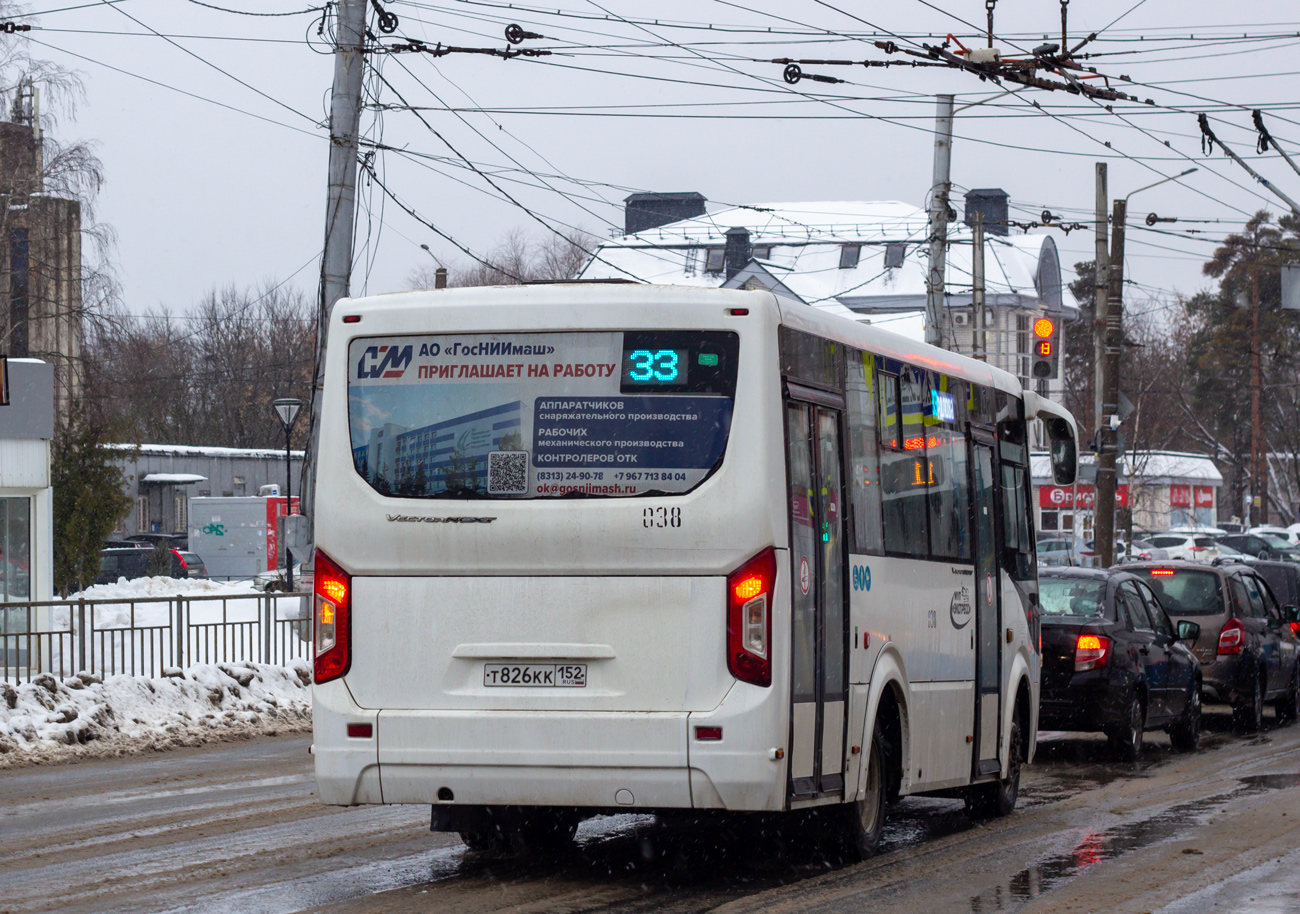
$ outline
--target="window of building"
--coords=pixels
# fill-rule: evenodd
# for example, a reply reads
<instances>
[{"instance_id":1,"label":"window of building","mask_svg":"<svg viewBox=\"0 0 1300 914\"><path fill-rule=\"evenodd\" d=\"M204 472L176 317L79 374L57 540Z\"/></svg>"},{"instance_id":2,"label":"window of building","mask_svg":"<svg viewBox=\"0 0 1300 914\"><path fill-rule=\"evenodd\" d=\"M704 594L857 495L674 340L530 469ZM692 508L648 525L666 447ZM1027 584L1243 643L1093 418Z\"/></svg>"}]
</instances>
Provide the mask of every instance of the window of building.
<instances>
[{"instance_id":1,"label":"window of building","mask_svg":"<svg viewBox=\"0 0 1300 914\"><path fill-rule=\"evenodd\" d=\"M723 272L725 265L725 249L721 247L711 247L706 249L705 273L719 273Z\"/></svg>"},{"instance_id":2,"label":"window of building","mask_svg":"<svg viewBox=\"0 0 1300 914\"><path fill-rule=\"evenodd\" d=\"M896 243L887 243L885 251L885 268L898 268L902 266L905 260L906 244L894 242Z\"/></svg>"},{"instance_id":3,"label":"window of building","mask_svg":"<svg viewBox=\"0 0 1300 914\"><path fill-rule=\"evenodd\" d=\"M752 248L752 258L758 260L765 260L770 258L771 254L771 245L765 245L763 246L756 246Z\"/></svg>"},{"instance_id":4,"label":"window of building","mask_svg":"<svg viewBox=\"0 0 1300 914\"><path fill-rule=\"evenodd\" d=\"M1043 510L1040 515L1040 529L1044 531L1056 531L1060 529L1060 513L1056 511L1051 511Z\"/></svg>"},{"instance_id":5,"label":"window of building","mask_svg":"<svg viewBox=\"0 0 1300 914\"><path fill-rule=\"evenodd\" d=\"M840 250L840 260L839 265L840 269L852 269L857 267L859 262L861 248L861 244L843 244Z\"/></svg>"},{"instance_id":6,"label":"window of building","mask_svg":"<svg viewBox=\"0 0 1300 914\"><path fill-rule=\"evenodd\" d=\"M0 603L31 600L32 555L31 550L31 499L27 497L2 497L0 501ZM6 631L10 630L7 624L10 620L5 617Z\"/></svg>"}]
</instances>

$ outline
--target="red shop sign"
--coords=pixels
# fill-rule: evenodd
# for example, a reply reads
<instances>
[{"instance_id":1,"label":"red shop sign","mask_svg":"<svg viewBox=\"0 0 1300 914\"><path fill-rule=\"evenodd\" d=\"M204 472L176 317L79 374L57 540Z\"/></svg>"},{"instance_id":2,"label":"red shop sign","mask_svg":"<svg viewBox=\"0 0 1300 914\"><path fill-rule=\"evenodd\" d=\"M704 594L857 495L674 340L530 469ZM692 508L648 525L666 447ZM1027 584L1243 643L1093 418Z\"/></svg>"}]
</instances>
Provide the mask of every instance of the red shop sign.
<instances>
[{"instance_id":1,"label":"red shop sign","mask_svg":"<svg viewBox=\"0 0 1300 914\"><path fill-rule=\"evenodd\" d=\"M1191 507L1192 503L1192 487L1189 485L1170 485L1170 507Z\"/></svg>"},{"instance_id":2,"label":"red shop sign","mask_svg":"<svg viewBox=\"0 0 1300 914\"><path fill-rule=\"evenodd\" d=\"M1202 507L1214 507L1214 487L1210 486L1196 486L1194 492L1195 506L1199 508Z\"/></svg>"},{"instance_id":3,"label":"red shop sign","mask_svg":"<svg viewBox=\"0 0 1300 914\"><path fill-rule=\"evenodd\" d=\"M1095 489L1093 485L1080 485L1073 487L1046 485L1039 488L1039 497L1040 507L1045 509L1072 510L1076 508L1075 495L1077 489L1077 508L1091 511L1095 502ZM1121 506L1129 506L1129 493L1127 485L1119 485L1116 492L1116 503Z\"/></svg>"}]
</instances>

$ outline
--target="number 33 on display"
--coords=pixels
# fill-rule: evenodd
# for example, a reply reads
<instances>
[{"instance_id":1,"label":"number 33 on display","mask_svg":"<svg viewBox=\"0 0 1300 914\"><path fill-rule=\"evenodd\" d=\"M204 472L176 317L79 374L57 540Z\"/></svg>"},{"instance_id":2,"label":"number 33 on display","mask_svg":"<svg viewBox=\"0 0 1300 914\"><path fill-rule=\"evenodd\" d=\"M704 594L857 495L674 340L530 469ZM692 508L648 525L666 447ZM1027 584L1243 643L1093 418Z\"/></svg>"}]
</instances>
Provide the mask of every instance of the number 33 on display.
<instances>
[{"instance_id":1,"label":"number 33 on display","mask_svg":"<svg viewBox=\"0 0 1300 914\"><path fill-rule=\"evenodd\" d=\"M677 379L679 372L678 368L679 356L675 350L660 350L653 353L649 350L634 350L628 358L632 364L628 371L628 379L637 382L655 381L670 382Z\"/></svg>"}]
</instances>

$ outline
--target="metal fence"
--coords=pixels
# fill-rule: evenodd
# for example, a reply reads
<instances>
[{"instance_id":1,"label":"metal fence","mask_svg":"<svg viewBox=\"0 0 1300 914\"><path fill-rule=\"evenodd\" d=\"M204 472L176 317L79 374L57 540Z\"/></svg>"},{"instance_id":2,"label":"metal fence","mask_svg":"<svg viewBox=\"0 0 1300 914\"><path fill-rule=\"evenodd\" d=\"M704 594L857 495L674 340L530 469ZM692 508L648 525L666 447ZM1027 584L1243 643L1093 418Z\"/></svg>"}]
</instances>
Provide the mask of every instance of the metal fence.
<instances>
[{"instance_id":1,"label":"metal fence","mask_svg":"<svg viewBox=\"0 0 1300 914\"><path fill-rule=\"evenodd\" d=\"M308 593L199 596L145 597L130 599L53 601L0 604L0 680L20 684L46 672L62 679L83 671L103 677L119 674L152 677L162 676L166 668L183 668L197 663L256 662L281 665L311 657Z\"/></svg>"}]
</instances>

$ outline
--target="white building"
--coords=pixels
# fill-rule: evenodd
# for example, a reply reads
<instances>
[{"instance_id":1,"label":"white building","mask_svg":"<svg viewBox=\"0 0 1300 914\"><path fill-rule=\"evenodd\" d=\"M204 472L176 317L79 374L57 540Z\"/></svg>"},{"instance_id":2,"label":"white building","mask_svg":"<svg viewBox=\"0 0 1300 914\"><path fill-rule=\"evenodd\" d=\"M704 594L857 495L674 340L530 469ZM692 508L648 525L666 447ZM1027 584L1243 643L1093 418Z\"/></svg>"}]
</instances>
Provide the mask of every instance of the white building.
<instances>
[{"instance_id":1,"label":"white building","mask_svg":"<svg viewBox=\"0 0 1300 914\"><path fill-rule=\"evenodd\" d=\"M9 404L0 406L0 669L28 668L40 654L49 650L49 643L15 636L31 630L49 631L49 609L4 608L5 604L53 600L53 494L51 486L51 445L54 421L54 366L36 359L8 359L7 364ZM0 372L5 370L5 360L0 360Z\"/></svg>"},{"instance_id":2,"label":"white building","mask_svg":"<svg viewBox=\"0 0 1300 914\"><path fill-rule=\"evenodd\" d=\"M581 279L637 279L658 283L766 289L817 308L842 314L919 339L923 338L929 252L927 215L923 210L903 202L825 202L754 204L705 211L706 200L699 194L635 194L627 199L625 233L601 244ZM1007 196L1002 191L973 191L967 195L967 217L977 208L986 214L985 254L988 360L1030 384L1031 327L1037 316L1048 315L1060 322L1078 314L1074 302L1063 297L1059 258L1052 238L1045 234L1007 234ZM972 352L972 231L965 223L951 222L946 273L947 326L943 329L951 347L967 355ZM1060 379L1033 387L1059 400Z\"/></svg>"}]
</instances>

